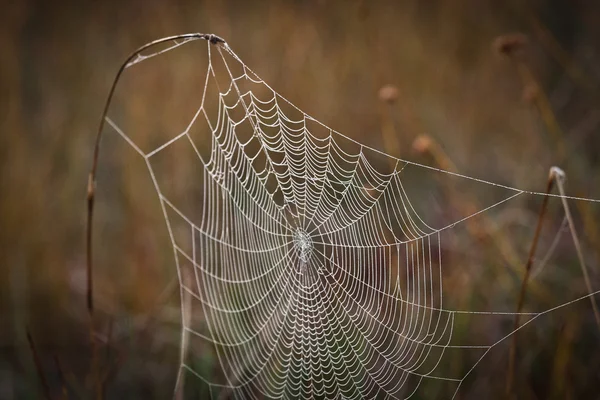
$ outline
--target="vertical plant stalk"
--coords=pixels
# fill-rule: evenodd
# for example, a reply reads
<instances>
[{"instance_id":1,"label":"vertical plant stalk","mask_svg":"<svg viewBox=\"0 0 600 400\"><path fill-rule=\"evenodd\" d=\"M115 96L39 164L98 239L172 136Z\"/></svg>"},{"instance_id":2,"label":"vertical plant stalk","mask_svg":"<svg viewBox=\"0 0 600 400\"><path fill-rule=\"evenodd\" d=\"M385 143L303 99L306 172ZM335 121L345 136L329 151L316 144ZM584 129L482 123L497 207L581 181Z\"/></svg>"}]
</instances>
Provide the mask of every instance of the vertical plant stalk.
<instances>
[{"instance_id":1,"label":"vertical plant stalk","mask_svg":"<svg viewBox=\"0 0 600 400\"><path fill-rule=\"evenodd\" d=\"M559 192L561 196L561 200L568 223L572 238L574 243L588 293L593 293L593 292L583 253L582 247L575 228L574 222L568 203L566 196L565 198L564 183L566 177L564 172L560 169L556 167L553 167L554 172L557 177L556 179ZM590 295L590 299L596 322L600 330L600 315L595 297Z\"/></svg>"},{"instance_id":2,"label":"vertical plant stalk","mask_svg":"<svg viewBox=\"0 0 600 400\"><path fill-rule=\"evenodd\" d=\"M35 365L38 376L43 389L44 397L48 400L52 400L52 396L50 394L50 389L44 373L39 355L36 348L35 343L31 334L27 327L26 332L28 341L30 349L31 350Z\"/></svg>"},{"instance_id":3,"label":"vertical plant stalk","mask_svg":"<svg viewBox=\"0 0 600 400\"><path fill-rule=\"evenodd\" d=\"M517 308L514 322L511 346L509 352L509 357L506 387L506 393L508 397L511 394L514 380L514 369L516 354L518 331L520 324L520 314L522 310L525 298L528 283L535 255L539 241L541 231L549 200L549 196L544 196L540 210L536 227L532 243L529 252L517 304ZM554 186L555 180L555 172L553 166L549 173L545 193L549 194Z\"/></svg>"},{"instance_id":4,"label":"vertical plant stalk","mask_svg":"<svg viewBox=\"0 0 600 400\"><path fill-rule=\"evenodd\" d=\"M390 85L386 85L379 90L379 98L384 103L383 106L381 116L381 128L383 141L385 150L390 154L400 157L400 142L396 130L393 115L393 108L398 99L398 89L394 86ZM389 164L390 168L394 169L397 163L392 159L390 159Z\"/></svg>"}]
</instances>

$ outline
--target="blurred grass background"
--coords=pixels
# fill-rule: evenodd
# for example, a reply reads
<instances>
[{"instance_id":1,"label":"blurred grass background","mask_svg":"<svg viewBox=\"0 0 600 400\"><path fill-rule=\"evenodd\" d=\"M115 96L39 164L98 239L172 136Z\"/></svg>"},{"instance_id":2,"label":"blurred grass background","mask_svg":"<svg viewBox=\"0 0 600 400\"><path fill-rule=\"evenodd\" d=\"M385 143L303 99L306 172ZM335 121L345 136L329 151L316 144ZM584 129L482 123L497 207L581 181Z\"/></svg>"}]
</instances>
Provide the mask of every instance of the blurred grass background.
<instances>
[{"instance_id":1,"label":"blurred grass background","mask_svg":"<svg viewBox=\"0 0 600 400\"><path fill-rule=\"evenodd\" d=\"M558 165L568 173L568 194L600 199L599 151L600 5L582 1L550 0L501 2L468 0L423 2L417 1L274 1L254 4L238 1L53 2L25 1L4 3L0 27L1 70L0 203L0 311L0 398L40 398L40 386L26 338L26 326L33 332L53 393L60 393L57 354L73 394L91 393L88 372L91 355L85 299L85 195L95 130L112 80L123 58L140 45L163 36L196 31L220 34L244 61L270 85L309 114L350 137L397 156L524 189L543 191L550 165ZM101 158L107 169L99 182L99 209L96 236L96 285L101 318L96 340L105 342L110 332L113 366L107 397L165 398L171 395L177 368L179 317L177 292L167 288L176 274L156 201L133 201L132 194L143 192L146 176L124 170L116 176L108 172L130 165L119 153L108 153ZM588 301L555 315L520 335L517 387L518 398L599 398L600 344ZM452 286L465 295L464 309L515 309L521 276L516 270L496 286L499 272L472 269L449 276ZM540 303L525 303L544 310L557 289L562 300L581 295L582 282L572 246L564 243L559 269L547 266ZM502 397L507 355L500 354L481 364L475 378L466 381L459 398ZM541 198L519 202L523 212L522 227L503 239L514 253L515 264L523 270ZM576 210L595 287L600 287L598 264L598 207L578 203ZM476 203L478 193L457 193L448 188L448 200L468 209ZM149 81L157 98L170 99L172 76L164 76L164 82ZM516 48L505 48L515 37L497 37L520 31ZM556 228L563 218L557 202L553 209ZM428 397L446 398L443 387ZM551 242L554 234L550 230L544 240ZM458 256L449 260L465 262Z\"/></svg>"}]
</instances>

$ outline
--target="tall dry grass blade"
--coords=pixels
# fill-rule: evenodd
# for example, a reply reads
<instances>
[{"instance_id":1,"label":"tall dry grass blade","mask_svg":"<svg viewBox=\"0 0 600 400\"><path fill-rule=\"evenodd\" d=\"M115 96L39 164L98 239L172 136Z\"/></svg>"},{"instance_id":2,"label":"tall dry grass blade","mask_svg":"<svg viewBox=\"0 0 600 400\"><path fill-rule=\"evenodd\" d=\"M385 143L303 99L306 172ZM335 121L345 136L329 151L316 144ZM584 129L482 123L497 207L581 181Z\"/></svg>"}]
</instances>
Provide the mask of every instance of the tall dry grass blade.
<instances>
[{"instance_id":1,"label":"tall dry grass blade","mask_svg":"<svg viewBox=\"0 0 600 400\"><path fill-rule=\"evenodd\" d=\"M41 360L38 353L32 336L29 328L26 328L26 333L30 349L31 350L35 365L38 376L43 389L44 397L48 400L52 400L52 397L50 393L50 389L42 367Z\"/></svg>"},{"instance_id":2,"label":"tall dry grass blade","mask_svg":"<svg viewBox=\"0 0 600 400\"><path fill-rule=\"evenodd\" d=\"M577 233L567 200L565 196L564 186L564 182L566 178L564 171L557 167L552 167L552 169L556 175L557 185L560 194L562 203L569 226L572 238L574 243L581 268L583 273L584 279L588 293L593 293L590 280L582 250L580 241L578 237ZM590 296L590 300L598 328L600 329L600 315L595 297L596 296Z\"/></svg>"},{"instance_id":3,"label":"tall dry grass blade","mask_svg":"<svg viewBox=\"0 0 600 400\"><path fill-rule=\"evenodd\" d=\"M520 323L520 316L519 314L522 310L524 304L528 281L530 276L534 258L539 240L542 227L548 204L549 196L544 196L539 214L533 239L529 252L517 304L517 308L514 322L511 346L509 352L509 360L507 373L506 390L507 397L511 395L513 386L518 331ZM553 169L551 167L548 178L545 193L549 194L554 186L555 178Z\"/></svg>"},{"instance_id":4,"label":"tall dry grass blade","mask_svg":"<svg viewBox=\"0 0 600 400\"><path fill-rule=\"evenodd\" d=\"M397 134L393 117L393 107L398 98L398 89L392 85L386 85L379 89L379 97L384 106L382 110L381 123L382 136L384 144L384 148L389 154L393 154L400 157L400 142ZM394 160L389 159L390 168L394 168L396 164Z\"/></svg>"}]
</instances>

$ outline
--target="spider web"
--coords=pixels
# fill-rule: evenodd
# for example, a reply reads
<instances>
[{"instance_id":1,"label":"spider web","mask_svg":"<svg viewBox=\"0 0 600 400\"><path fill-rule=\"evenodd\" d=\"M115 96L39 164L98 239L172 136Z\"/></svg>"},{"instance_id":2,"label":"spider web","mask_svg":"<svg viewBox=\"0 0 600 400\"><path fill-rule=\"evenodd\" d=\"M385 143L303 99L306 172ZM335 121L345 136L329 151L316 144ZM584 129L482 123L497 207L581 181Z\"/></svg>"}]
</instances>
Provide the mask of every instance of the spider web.
<instances>
[{"instance_id":1,"label":"spider web","mask_svg":"<svg viewBox=\"0 0 600 400\"><path fill-rule=\"evenodd\" d=\"M238 398L408 398L430 379L455 384L455 391L486 354L514 331L486 343L462 343L453 336L460 317L503 318L516 316L509 312L467 311L444 308L442 235L466 221L522 195L541 195L399 159L364 145L329 128L291 104L249 69L226 43L206 43L207 66L199 96L201 100L184 131L147 151L132 138L130 131L107 116L105 121L144 159L160 201L175 256L182 299L182 335L179 385L186 373L206 384L212 396L229 392ZM411 188L404 175L412 168L483 185L500 193L490 204L441 226L426 222L422 208L411 201ZM155 173L161 154L173 148L192 152L199 181L185 183L201 198L188 209L169 196L168 184ZM474 352L474 363L455 377L439 368L458 352ZM200 367L192 356L212 351L221 372L217 375ZM184 45L192 39L174 42L157 52L135 58L125 67L136 69L139 63ZM546 313L598 293L594 292L542 312L521 313L522 327Z\"/></svg>"}]
</instances>

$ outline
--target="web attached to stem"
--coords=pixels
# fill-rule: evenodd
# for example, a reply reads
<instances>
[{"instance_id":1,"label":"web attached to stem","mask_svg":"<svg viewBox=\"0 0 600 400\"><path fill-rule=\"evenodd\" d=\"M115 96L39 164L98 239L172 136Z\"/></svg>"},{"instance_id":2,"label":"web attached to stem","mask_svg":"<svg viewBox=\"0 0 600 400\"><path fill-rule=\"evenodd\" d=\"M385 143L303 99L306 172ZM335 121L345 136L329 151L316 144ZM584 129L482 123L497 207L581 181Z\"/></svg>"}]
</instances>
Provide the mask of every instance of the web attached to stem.
<instances>
[{"instance_id":1,"label":"web attached to stem","mask_svg":"<svg viewBox=\"0 0 600 400\"><path fill-rule=\"evenodd\" d=\"M407 398L430 379L456 383L456 389L489 351L512 332L489 344L456 344L453 340L457 318L467 315L501 316L515 313L462 311L445 308L443 286L442 234L465 221L524 194L538 194L488 182L399 159L359 143L327 127L291 104L252 72L226 44L207 43L208 66L198 108L184 131L149 151L145 151L109 116L105 121L145 160L159 198L175 255L182 296L182 331L181 377L185 372L205 383L214 397L226 391L240 398ZM407 168L420 168L502 189L507 194L492 204L443 227L427 223L412 200L403 177ZM185 146L195 154L202 179L188 185L201 187L201 199L193 216L169 198L154 171L157 157L172 146ZM447 376L438 368L456 352L477 351L473 367L457 376ZM200 349L214 353L220 374L206 373L190 354L198 340ZM127 68L186 44L186 39L158 52L132 60ZM523 326L553 309L535 313L522 313Z\"/></svg>"}]
</instances>

